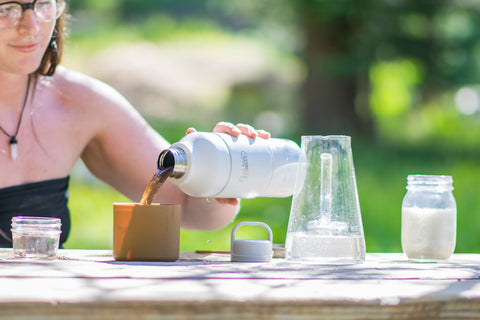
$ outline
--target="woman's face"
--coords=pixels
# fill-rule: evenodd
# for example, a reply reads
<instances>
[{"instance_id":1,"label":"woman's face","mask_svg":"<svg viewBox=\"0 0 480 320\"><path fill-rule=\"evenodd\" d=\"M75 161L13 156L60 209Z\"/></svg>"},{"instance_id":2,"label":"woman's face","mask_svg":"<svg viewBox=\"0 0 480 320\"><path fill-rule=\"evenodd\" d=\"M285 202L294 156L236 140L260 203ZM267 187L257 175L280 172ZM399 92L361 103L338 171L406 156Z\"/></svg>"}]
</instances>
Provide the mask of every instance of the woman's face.
<instances>
[{"instance_id":1,"label":"woman's face","mask_svg":"<svg viewBox=\"0 0 480 320\"><path fill-rule=\"evenodd\" d=\"M4 72L22 74L30 74L37 70L48 45L55 26L56 20L48 21L40 21L31 7L24 11L22 16L16 26L10 29L0 30L0 72ZM6 3L8 0L0 0L0 15L2 8L2 3ZM25 4L33 1L20 1L19 2ZM35 6L40 2L46 0L36 0Z\"/></svg>"}]
</instances>

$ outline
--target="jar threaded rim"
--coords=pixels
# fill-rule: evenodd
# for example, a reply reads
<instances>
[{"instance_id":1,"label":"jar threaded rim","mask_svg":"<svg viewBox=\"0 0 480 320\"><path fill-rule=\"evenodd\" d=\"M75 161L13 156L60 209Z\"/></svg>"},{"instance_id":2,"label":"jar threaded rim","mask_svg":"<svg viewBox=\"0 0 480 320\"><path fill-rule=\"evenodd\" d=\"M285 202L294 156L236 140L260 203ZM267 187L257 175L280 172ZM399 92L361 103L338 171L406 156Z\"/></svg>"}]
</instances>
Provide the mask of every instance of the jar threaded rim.
<instances>
[{"instance_id":1,"label":"jar threaded rim","mask_svg":"<svg viewBox=\"0 0 480 320\"><path fill-rule=\"evenodd\" d=\"M412 175L407 175L407 189L412 188L432 189L447 190L453 190L453 185L452 187L453 180L452 176L446 175L425 175L416 174Z\"/></svg>"}]
</instances>

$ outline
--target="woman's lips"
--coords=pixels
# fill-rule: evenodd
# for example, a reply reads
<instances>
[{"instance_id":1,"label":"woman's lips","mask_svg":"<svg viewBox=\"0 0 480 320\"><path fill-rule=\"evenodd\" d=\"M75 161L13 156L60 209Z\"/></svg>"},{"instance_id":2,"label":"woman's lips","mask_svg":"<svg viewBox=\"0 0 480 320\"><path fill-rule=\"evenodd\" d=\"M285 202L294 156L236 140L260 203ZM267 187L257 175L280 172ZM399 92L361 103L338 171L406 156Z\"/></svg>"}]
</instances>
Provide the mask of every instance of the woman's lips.
<instances>
[{"instance_id":1,"label":"woman's lips","mask_svg":"<svg viewBox=\"0 0 480 320\"><path fill-rule=\"evenodd\" d=\"M33 52L39 47L39 43L32 43L28 44L22 44L12 45L10 46L17 50L24 53L29 53Z\"/></svg>"}]
</instances>

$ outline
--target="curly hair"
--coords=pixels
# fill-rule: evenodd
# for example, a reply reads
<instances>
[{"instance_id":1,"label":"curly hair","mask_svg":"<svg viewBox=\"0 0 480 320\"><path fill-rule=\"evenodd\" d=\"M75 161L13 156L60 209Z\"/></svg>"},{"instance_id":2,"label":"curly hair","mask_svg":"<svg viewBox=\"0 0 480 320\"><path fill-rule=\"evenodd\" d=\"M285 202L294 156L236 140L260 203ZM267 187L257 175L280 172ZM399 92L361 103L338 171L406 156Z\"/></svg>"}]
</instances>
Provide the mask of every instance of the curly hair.
<instances>
[{"instance_id":1,"label":"curly hair","mask_svg":"<svg viewBox=\"0 0 480 320\"><path fill-rule=\"evenodd\" d=\"M56 24L53 32L48 46L43 57L39 67L34 74L47 76L51 76L55 73L56 67L60 64L63 53L66 30L67 8L65 8L63 12L57 20L56 19Z\"/></svg>"}]
</instances>

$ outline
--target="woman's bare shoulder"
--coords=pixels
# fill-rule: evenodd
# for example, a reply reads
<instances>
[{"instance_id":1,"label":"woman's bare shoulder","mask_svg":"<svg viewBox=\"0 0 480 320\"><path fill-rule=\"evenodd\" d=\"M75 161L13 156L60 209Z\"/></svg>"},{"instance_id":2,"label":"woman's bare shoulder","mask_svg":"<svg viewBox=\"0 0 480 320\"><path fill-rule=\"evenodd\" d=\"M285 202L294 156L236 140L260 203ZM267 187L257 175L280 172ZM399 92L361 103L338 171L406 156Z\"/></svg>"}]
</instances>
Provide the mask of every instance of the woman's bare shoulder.
<instances>
[{"instance_id":1,"label":"woman's bare shoulder","mask_svg":"<svg viewBox=\"0 0 480 320\"><path fill-rule=\"evenodd\" d=\"M80 109L84 111L89 111L88 109L93 108L99 111L103 110L108 112L108 109L112 108L119 109L131 107L124 97L109 85L99 80L80 72L63 67L58 67L54 76L52 76L51 81L59 99L62 99L64 104ZM103 108L97 108L100 104Z\"/></svg>"}]
</instances>

